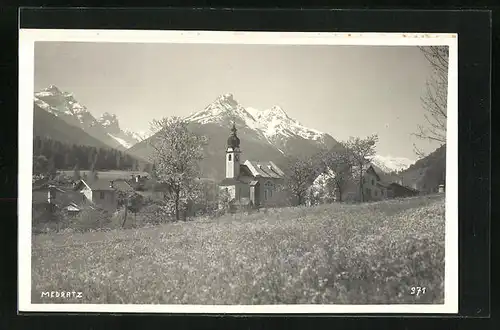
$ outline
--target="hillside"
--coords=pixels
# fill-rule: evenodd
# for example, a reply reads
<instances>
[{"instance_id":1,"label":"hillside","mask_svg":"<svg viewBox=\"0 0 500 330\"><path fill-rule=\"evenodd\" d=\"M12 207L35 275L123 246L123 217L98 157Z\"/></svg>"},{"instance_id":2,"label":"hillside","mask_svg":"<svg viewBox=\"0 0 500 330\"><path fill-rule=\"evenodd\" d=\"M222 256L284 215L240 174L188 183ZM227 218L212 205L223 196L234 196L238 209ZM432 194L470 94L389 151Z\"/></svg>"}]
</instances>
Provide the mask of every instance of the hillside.
<instances>
[{"instance_id":1,"label":"hillside","mask_svg":"<svg viewBox=\"0 0 500 330\"><path fill-rule=\"evenodd\" d=\"M414 186L419 190L423 192L432 192L437 188L439 184L444 183L446 170L446 145L443 145L425 157L416 162L407 169L401 172L400 175L406 185Z\"/></svg>"},{"instance_id":2,"label":"hillside","mask_svg":"<svg viewBox=\"0 0 500 330\"><path fill-rule=\"evenodd\" d=\"M80 169L89 169L93 166L97 170L130 170L149 169L146 163L131 156L125 152L114 149L107 146L102 147L98 147L83 145L78 142L74 143L63 142L45 137L35 136L33 140L33 156L43 156L50 162L55 169L62 170L72 170L76 166ZM33 171L37 174L41 174L45 172L43 165L37 167L35 162Z\"/></svg>"},{"instance_id":3,"label":"hillside","mask_svg":"<svg viewBox=\"0 0 500 330\"><path fill-rule=\"evenodd\" d=\"M84 145L99 148L110 148L106 144L79 128L69 124L65 121L51 113L46 111L35 104L34 106L34 110L33 133L34 137L48 138L69 144Z\"/></svg>"}]
</instances>

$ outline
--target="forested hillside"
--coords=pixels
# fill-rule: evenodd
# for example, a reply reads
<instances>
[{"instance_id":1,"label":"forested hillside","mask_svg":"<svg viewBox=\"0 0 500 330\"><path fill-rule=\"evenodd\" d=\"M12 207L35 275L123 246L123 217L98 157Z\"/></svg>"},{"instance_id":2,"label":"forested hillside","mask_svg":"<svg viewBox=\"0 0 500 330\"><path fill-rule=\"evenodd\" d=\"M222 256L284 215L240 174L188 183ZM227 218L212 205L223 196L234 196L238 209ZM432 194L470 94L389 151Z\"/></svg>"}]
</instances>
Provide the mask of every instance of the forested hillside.
<instances>
[{"instance_id":1,"label":"forested hillside","mask_svg":"<svg viewBox=\"0 0 500 330\"><path fill-rule=\"evenodd\" d=\"M93 168L96 170L147 170L149 166L145 161L137 159L130 155L111 148L97 148L92 146L88 146L73 144L67 144L48 138L42 138L36 135L33 142L33 157L44 156L48 162L47 166L62 170L74 169L76 165L80 169L88 169Z\"/></svg>"},{"instance_id":2,"label":"forested hillside","mask_svg":"<svg viewBox=\"0 0 500 330\"><path fill-rule=\"evenodd\" d=\"M433 152L418 161L400 174L406 184L413 186L415 184L417 189L423 192L432 192L436 190L439 184L445 184L446 164L446 145L443 145Z\"/></svg>"}]
</instances>

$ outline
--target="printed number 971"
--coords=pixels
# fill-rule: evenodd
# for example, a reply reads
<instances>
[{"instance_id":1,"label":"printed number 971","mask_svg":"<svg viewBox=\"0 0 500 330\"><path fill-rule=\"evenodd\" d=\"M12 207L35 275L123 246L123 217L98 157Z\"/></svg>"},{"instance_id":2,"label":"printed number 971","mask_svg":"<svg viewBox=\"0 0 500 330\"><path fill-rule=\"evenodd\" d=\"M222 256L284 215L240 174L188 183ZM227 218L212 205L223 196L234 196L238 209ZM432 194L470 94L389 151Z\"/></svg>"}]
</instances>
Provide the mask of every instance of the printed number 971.
<instances>
[{"instance_id":1,"label":"printed number 971","mask_svg":"<svg viewBox=\"0 0 500 330\"><path fill-rule=\"evenodd\" d=\"M425 294L426 292L426 288L424 287L411 287L410 294L413 295L419 296Z\"/></svg>"}]
</instances>

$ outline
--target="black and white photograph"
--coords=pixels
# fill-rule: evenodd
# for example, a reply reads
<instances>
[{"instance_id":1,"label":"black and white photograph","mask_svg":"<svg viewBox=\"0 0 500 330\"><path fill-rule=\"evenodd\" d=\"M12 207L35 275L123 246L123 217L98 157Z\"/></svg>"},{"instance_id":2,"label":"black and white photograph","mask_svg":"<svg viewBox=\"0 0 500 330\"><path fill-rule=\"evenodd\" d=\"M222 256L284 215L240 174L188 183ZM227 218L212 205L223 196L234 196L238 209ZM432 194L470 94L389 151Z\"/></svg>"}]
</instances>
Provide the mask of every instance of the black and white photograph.
<instances>
[{"instance_id":1,"label":"black and white photograph","mask_svg":"<svg viewBox=\"0 0 500 330\"><path fill-rule=\"evenodd\" d=\"M458 312L457 35L451 34L171 31L20 30L20 75L19 242L19 289L20 311L54 311L212 313L452 313Z\"/></svg>"}]
</instances>

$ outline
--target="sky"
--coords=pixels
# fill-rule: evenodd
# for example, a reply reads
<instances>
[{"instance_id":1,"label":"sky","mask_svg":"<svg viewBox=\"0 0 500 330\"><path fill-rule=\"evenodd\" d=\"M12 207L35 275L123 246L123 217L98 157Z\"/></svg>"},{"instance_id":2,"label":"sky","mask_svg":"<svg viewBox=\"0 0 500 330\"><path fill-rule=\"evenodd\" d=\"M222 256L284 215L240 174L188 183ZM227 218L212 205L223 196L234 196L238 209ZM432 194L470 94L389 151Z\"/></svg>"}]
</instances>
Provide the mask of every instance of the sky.
<instances>
[{"instance_id":1,"label":"sky","mask_svg":"<svg viewBox=\"0 0 500 330\"><path fill-rule=\"evenodd\" d=\"M426 124L420 97L424 94L426 81L431 73L430 65L416 46L368 46L268 45L160 44L49 42L35 42L35 92L54 84L62 91L69 92L96 117L105 112L116 113L122 128L134 131L148 131L151 120L174 115L183 117L203 109L220 95L230 93L242 106L265 110L277 104L303 125L328 133L340 142L352 136L363 137L372 134L378 134L377 154L415 159L414 142L425 152L432 152L438 145L416 140L411 134L415 132L418 124Z\"/></svg>"}]
</instances>

